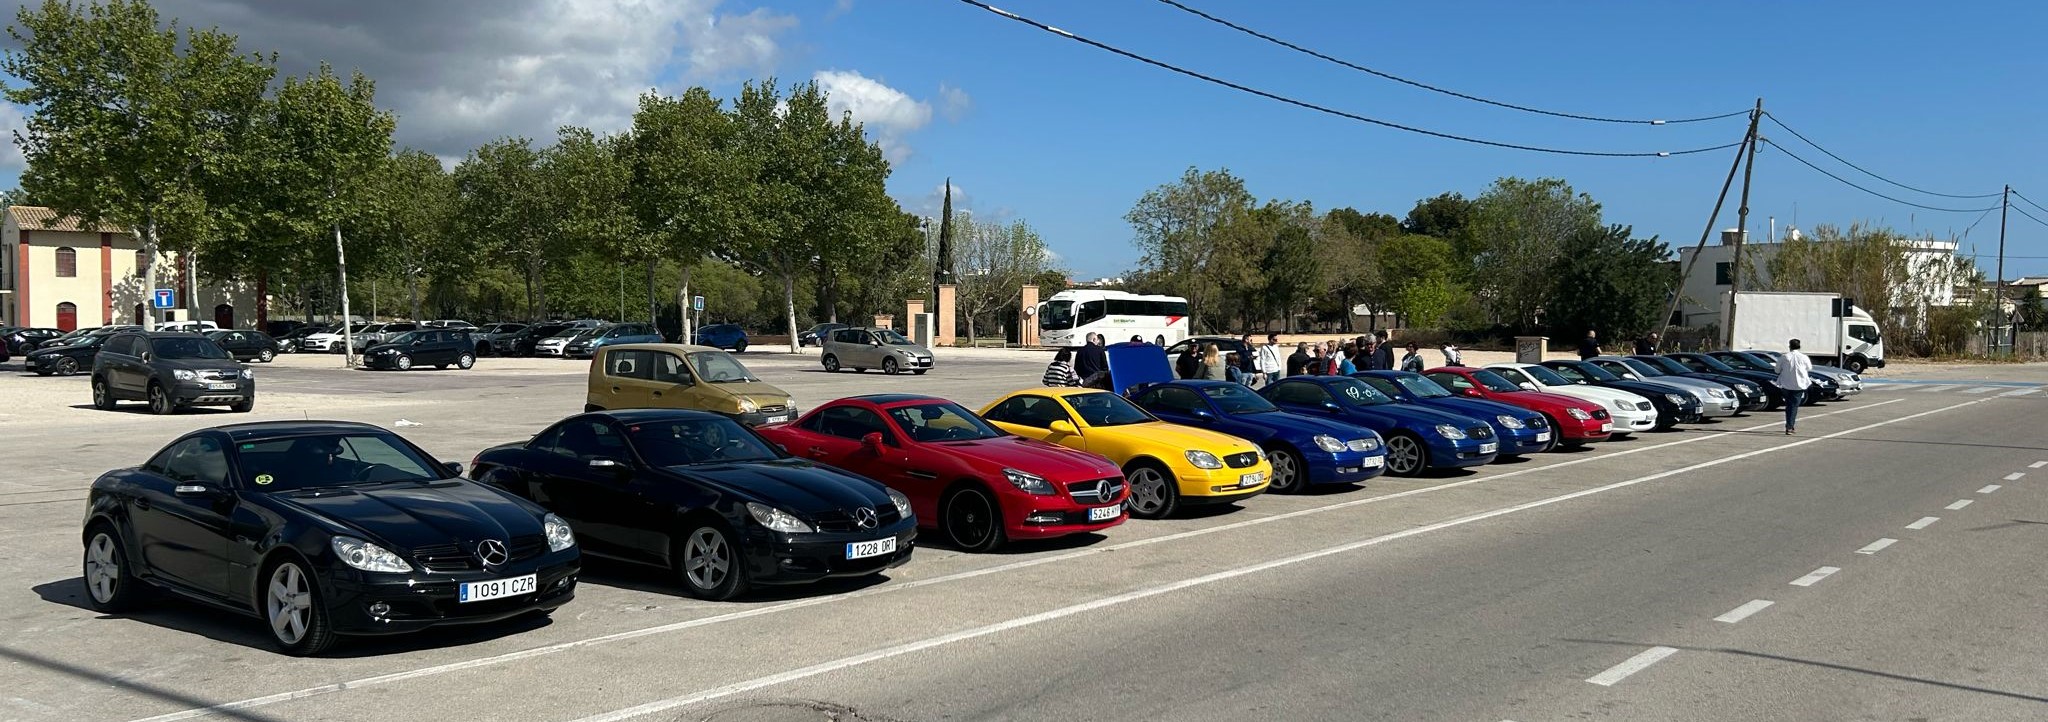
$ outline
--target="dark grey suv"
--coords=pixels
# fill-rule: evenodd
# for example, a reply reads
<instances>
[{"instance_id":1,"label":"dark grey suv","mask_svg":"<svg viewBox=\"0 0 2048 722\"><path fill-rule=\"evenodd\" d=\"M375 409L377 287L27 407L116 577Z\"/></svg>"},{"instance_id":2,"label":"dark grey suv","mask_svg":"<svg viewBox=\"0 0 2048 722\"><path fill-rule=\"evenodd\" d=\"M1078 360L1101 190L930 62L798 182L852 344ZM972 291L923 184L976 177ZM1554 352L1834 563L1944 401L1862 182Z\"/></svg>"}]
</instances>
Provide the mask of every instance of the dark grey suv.
<instances>
[{"instance_id":1,"label":"dark grey suv","mask_svg":"<svg viewBox=\"0 0 2048 722\"><path fill-rule=\"evenodd\" d=\"M228 406L234 412L250 412L256 399L254 372L239 363L217 343L201 335L171 332L122 332L107 340L93 362L91 384L95 408L112 411L119 401L139 400L148 402L151 413L168 415L189 406Z\"/></svg>"}]
</instances>

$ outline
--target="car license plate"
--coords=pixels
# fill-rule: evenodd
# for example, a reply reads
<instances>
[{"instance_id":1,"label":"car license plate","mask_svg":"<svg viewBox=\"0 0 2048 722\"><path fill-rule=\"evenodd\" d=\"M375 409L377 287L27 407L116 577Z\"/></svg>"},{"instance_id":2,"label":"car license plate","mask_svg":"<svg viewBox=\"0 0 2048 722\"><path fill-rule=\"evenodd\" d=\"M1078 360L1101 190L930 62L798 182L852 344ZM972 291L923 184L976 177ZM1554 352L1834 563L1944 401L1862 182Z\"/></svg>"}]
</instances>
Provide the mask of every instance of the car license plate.
<instances>
[{"instance_id":1,"label":"car license plate","mask_svg":"<svg viewBox=\"0 0 2048 722\"><path fill-rule=\"evenodd\" d=\"M36 368L38 363L36 358L31 357L24 360L24 367L28 369L32 369Z\"/></svg>"},{"instance_id":2,"label":"car license plate","mask_svg":"<svg viewBox=\"0 0 2048 722\"><path fill-rule=\"evenodd\" d=\"M1362 463L1363 467L1370 468L1378 468L1384 466L1385 460L1383 456L1375 456L1365 458Z\"/></svg>"},{"instance_id":3,"label":"car license plate","mask_svg":"<svg viewBox=\"0 0 2048 722\"><path fill-rule=\"evenodd\" d=\"M1490 442L1488 443L1483 443L1480 447L1480 453L1485 454L1496 453L1498 448L1498 444Z\"/></svg>"},{"instance_id":4,"label":"car license plate","mask_svg":"<svg viewBox=\"0 0 2048 722\"><path fill-rule=\"evenodd\" d=\"M1599 432L1607 432L1611 430L1611 423L1607 422L1600 423Z\"/></svg>"},{"instance_id":5,"label":"car license plate","mask_svg":"<svg viewBox=\"0 0 2048 722\"><path fill-rule=\"evenodd\" d=\"M1540 432L1535 436L1535 441L1539 443L1549 441L1551 437L1550 432Z\"/></svg>"},{"instance_id":6,"label":"car license plate","mask_svg":"<svg viewBox=\"0 0 2048 722\"><path fill-rule=\"evenodd\" d=\"M206 388L210 390L235 390L237 385L233 382L212 382L206 384Z\"/></svg>"},{"instance_id":7,"label":"car license plate","mask_svg":"<svg viewBox=\"0 0 2048 722\"><path fill-rule=\"evenodd\" d=\"M483 601L531 593L537 589L537 575L529 574L519 577L487 581L463 583L459 585L459 602L464 603Z\"/></svg>"},{"instance_id":8,"label":"car license plate","mask_svg":"<svg viewBox=\"0 0 2048 722\"><path fill-rule=\"evenodd\" d=\"M849 560L878 556L894 552L897 547L897 540L894 536L871 541L847 543L846 556Z\"/></svg>"},{"instance_id":9,"label":"car license plate","mask_svg":"<svg viewBox=\"0 0 2048 722\"><path fill-rule=\"evenodd\" d=\"M785 415L775 416L767 417L763 422L769 424L786 422L789 417Z\"/></svg>"},{"instance_id":10,"label":"car license plate","mask_svg":"<svg viewBox=\"0 0 2048 722\"><path fill-rule=\"evenodd\" d=\"M1245 474L1241 476L1240 483L1240 487L1248 487L1257 486L1265 480L1265 472L1255 472L1253 473Z\"/></svg>"},{"instance_id":11,"label":"car license plate","mask_svg":"<svg viewBox=\"0 0 2048 722\"><path fill-rule=\"evenodd\" d=\"M1121 505L1116 505L1112 506L1093 508L1089 510L1088 517L1090 521L1104 521L1114 519L1121 515L1122 511Z\"/></svg>"}]
</instances>

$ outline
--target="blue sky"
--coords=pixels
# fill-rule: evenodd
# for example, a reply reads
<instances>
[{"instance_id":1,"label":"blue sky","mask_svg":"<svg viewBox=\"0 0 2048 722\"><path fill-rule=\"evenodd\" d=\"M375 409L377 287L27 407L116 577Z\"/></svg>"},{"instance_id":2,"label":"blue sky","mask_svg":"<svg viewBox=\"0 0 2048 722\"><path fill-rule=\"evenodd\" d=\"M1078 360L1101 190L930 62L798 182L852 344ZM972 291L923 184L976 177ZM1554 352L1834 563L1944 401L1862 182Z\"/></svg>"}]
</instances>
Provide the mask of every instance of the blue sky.
<instances>
[{"instance_id":1,"label":"blue sky","mask_svg":"<svg viewBox=\"0 0 2048 722\"><path fill-rule=\"evenodd\" d=\"M1696 243L1732 152L1657 159L1576 158L1488 148L1418 136L1313 113L1148 67L950 0L363 0L342 4L225 0L155 0L164 15L237 33L249 50L279 50L285 73L301 74L323 59L378 79L379 100L400 113L399 142L455 161L482 140L518 133L544 139L561 123L623 128L637 92L702 84L729 98L749 76L820 81L881 140L897 163L891 189L910 211L937 213L937 187L950 175L961 192L956 203L986 216L1028 219L1078 277L1117 275L1137 260L1123 215L1141 194L1192 167L1231 169L1259 196L1402 215L1419 199L1452 190L1475 196L1498 176L1561 177L1605 204L1606 218L1679 246ZM2004 182L2048 205L2042 78L2048 78L2048 58L2035 35L2048 24L2048 5L2012 1L1972 4L1962 13L1928 2L1529 2L1406 3L1186 0L1189 5L1350 61L1476 95L1553 110L1627 117L1689 117L1745 109L1760 95L1776 116L1852 161L1906 183L1948 193L1995 193ZM1743 120L1657 127L1598 124L1536 116L1427 93L1290 52L1150 0L1003 0L998 6L1113 45L1262 89L1393 122L1514 143L1595 150L1650 151L1719 145L1740 139ZM1907 231L1963 235L1988 272L1997 243L1997 214L1930 212L1873 197L1829 180L1765 145L1751 197L1753 238L1769 225L1876 222ZM2048 273L2048 227L2011 216L2006 276ZM1865 186L1932 206L1985 207L1993 201L1934 198L1895 188L1842 167L1766 123L1765 135ZM0 158L0 181L12 183L20 157ZM0 126L18 126L19 117L0 106ZM1719 227L1734 225L1732 198Z\"/></svg>"}]
</instances>

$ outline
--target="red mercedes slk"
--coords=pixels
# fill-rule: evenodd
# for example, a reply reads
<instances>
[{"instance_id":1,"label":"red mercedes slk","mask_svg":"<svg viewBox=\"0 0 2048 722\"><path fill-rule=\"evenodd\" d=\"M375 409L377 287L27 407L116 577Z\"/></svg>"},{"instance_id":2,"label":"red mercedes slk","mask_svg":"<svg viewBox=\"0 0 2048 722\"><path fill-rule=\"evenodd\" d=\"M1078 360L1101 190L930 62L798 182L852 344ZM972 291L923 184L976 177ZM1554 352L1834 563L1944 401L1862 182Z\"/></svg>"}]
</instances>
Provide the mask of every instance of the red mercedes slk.
<instances>
[{"instance_id":1,"label":"red mercedes slk","mask_svg":"<svg viewBox=\"0 0 2048 722\"><path fill-rule=\"evenodd\" d=\"M1560 445L1576 446L1609 438L1613 427L1610 414L1598 404L1571 396L1525 390L1489 370L1469 367L1441 367L1427 370L1424 375L1456 394L1510 404L1543 414L1559 434Z\"/></svg>"},{"instance_id":2,"label":"red mercedes slk","mask_svg":"<svg viewBox=\"0 0 2048 722\"><path fill-rule=\"evenodd\" d=\"M826 403L791 423L758 427L756 431L794 455L867 476L909 496L920 527L936 530L959 549L978 552L996 549L1007 540L1047 538L1103 530L1125 521L1127 492L1122 470L1101 456L1005 433L954 402L934 397L903 394L882 394L846 398Z\"/></svg>"}]
</instances>

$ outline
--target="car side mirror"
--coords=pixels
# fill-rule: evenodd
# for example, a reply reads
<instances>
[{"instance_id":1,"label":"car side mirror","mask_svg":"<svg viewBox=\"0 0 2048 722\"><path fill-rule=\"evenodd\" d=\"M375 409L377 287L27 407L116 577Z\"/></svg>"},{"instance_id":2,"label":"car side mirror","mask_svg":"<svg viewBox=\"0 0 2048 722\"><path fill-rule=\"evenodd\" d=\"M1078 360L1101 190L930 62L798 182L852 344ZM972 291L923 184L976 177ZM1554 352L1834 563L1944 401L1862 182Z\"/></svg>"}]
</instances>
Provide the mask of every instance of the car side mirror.
<instances>
[{"instance_id":1,"label":"car side mirror","mask_svg":"<svg viewBox=\"0 0 2048 722\"><path fill-rule=\"evenodd\" d=\"M1474 398L1482 398L1482 393L1476 388L1467 388L1462 390L1462 395Z\"/></svg>"},{"instance_id":2,"label":"car side mirror","mask_svg":"<svg viewBox=\"0 0 2048 722\"><path fill-rule=\"evenodd\" d=\"M459 462L446 462L443 465L451 478L460 478L464 470L464 466Z\"/></svg>"},{"instance_id":3,"label":"car side mirror","mask_svg":"<svg viewBox=\"0 0 2048 722\"><path fill-rule=\"evenodd\" d=\"M187 498L201 498L211 496L215 493L213 487L202 484L191 483L177 485L174 489L176 496Z\"/></svg>"},{"instance_id":4,"label":"car side mirror","mask_svg":"<svg viewBox=\"0 0 2048 722\"><path fill-rule=\"evenodd\" d=\"M1190 414L1195 418L1204 421L1214 421L1217 417L1215 413L1206 409L1193 409Z\"/></svg>"},{"instance_id":5,"label":"car side mirror","mask_svg":"<svg viewBox=\"0 0 2048 722\"><path fill-rule=\"evenodd\" d=\"M140 361L144 363L148 363L152 361L153 357L152 352L144 351L139 356Z\"/></svg>"},{"instance_id":6,"label":"car side mirror","mask_svg":"<svg viewBox=\"0 0 2048 722\"><path fill-rule=\"evenodd\" d=\"M1341 410L1338 404L1333 401L1326 401L1321 404L1322 410L1329 413L1336 413Z\"/></svg>"},{"instance_id":7,"label":"car side mirror","mask_svg":"<svg viewBox=\"0 0 2048 722\"><path fill-rule=\"evenodd\" d=\"M869 432L861 437L861 445L864 450L879 453L884 443L883 435L879 432Z\"/></svg>"},{"instance_id":8,"label":"car side mirror","mask_svg":"<svg viewBox=\"0 0 2048 722\"><path fill-rule=\"evenodd\" d=\"M629 466L623 462L614 459L598 458L587 461L587 467L593 470L608 472L618 477L624 478L631 470Z\"/></svg>"},{"instance_id":9,"label":"car side mirror","mask_svg":"<svg viewBox=\"0 0 2048 722\"><path fill-rule=\"evenodd\" d=\"M1055 420L1048 425L1048 430L1055 434L1064 435L1074 435L1078 434L1078 429L1074 426L1072 422L1065 420Z\"/></svg>"}]
</instances>

